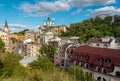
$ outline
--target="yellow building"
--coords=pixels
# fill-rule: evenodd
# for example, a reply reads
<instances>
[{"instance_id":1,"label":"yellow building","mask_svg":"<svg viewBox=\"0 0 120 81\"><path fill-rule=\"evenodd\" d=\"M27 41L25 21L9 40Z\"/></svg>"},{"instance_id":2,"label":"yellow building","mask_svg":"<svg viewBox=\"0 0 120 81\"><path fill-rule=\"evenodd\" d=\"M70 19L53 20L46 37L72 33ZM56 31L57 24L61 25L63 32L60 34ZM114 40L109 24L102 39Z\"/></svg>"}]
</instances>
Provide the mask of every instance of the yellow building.
<instances>
[{"instance_id":1,"label":"yellow building","mask_svg":"<svg viewBox=\"0 0 120 81\"><path fill-rule=\"evenodd\" d=\"M50 31L54 33L55 34L60 35L62 31L65 32L66 32L66 30L67 26L65 25L62 25L58 26L50 26ZM45 24L44 26L40 26L39 29L40 33L46 31L47 27Z\"/></svg>"}]
</instances>

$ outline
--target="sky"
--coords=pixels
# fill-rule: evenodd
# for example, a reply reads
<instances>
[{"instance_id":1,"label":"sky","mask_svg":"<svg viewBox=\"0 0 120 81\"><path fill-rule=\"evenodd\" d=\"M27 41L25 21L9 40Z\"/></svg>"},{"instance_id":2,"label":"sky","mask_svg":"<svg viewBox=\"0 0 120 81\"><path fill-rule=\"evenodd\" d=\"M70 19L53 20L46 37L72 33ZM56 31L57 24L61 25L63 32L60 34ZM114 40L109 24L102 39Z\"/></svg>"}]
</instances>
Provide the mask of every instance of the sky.
<instances>
[{"instance_id":1,"label":"sky","mask_svg":"<svg viewBox=\"0 0 120 81\"><path fill-rule=\"evenodd\" d=\"M7 20L9 28L10 28L11 32L15 32L20 31L24 29L28 29L37 30L39 26L43 25L45 20L50 16L55 22L54 22L56 26L58 25L67 24L65 25L70 25L71 23L82 22L82 21L92 17L94 17L101 14L118 15L120 15L120 0L0 0L0 28L3 28L4 26L5 20Z\"/></svg>"}]
</instances>

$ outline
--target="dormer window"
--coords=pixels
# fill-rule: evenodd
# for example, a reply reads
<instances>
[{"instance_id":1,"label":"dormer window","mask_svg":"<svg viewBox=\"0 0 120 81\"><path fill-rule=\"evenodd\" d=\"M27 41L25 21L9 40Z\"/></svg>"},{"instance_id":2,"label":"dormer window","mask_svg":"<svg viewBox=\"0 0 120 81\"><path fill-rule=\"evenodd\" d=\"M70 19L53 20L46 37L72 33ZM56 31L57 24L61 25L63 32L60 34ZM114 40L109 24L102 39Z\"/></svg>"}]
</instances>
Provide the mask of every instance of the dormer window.
<instances>
[{"instance_id":1,"label":"dormer window","mask_svg":"<svg viewBox=\"0 0 120 81\"><path fill-rule=\"evenodd\" d=\"M108 58L107 60L106 58L106 62L108 66L111 66L112 65L111 61L112 60Z\"/></svg>"},{"instance_id":2,"label":"dormer window","mask_svg":"<svg viewBox=\"0 0 120 81\"><path fill-rule=\"evenodd\" d=\"M100 65L103 64L104 60L102 56L101 58L99 58Z\"/></svg>"},{"instance_id":3,"label":"dormer window","mask_svg":"<svg viewBox=\"0 0 120 81\"><path fill-rule=\"evenodd\" d=\"M76 52L76 57L74 58L78 59L78 54Z\"/></svg>"},{"instance_id":4,"label":"dormer window","mask_svg":"<svg viewBox=\"0 0 120 81\"><path fill-rule=\"evenodd\" d=\"M84 56L82 53L80 56L80 60L83 60Z\"/></svg>"},{"instance_id":5,"label":"dormer window","mask_svg":"<svg viewBox=\"0 0 120 81\"><path fill-rule=\"evenodd\" d=\"M89 60L89 56L87 55L85 56L87 63Z\"/></svg>"}]
</instances>

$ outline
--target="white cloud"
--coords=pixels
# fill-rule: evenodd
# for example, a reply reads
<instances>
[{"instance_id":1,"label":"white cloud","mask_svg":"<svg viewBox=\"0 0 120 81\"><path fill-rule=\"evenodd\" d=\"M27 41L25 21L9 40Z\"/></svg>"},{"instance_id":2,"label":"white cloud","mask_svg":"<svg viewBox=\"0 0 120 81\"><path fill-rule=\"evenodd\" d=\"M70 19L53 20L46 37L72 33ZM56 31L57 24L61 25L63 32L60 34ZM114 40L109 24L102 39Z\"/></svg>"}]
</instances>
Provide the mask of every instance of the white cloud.
<instances>
[{"instance_id":1,"label":"white cloud","mask_svg":"<svg viewBox=\"0 0 120 81\"><path fill-rule=\"evenodd\" d=\"M28 27L27 26L22 24L9 24L9 27L14 28L24 29Z\"/></svg>"},{"instance_id":2,"label":"white cloud","mask_svg":"<svg viewBox=\"0 0 120 81\"><path fill-rule=\"evenodd\" d=\"M113 6L106 6L98 9L94 9L96 10L91 11L89 15L95 16L100 15L116 15L120 14L120 8L117 8Z\"/></svg>"},{"instance_id":3,"label":"white cloud","mask_svg":"<svg viewBox=\"0 0 120 81\"><path fill-rule=\"evenodd\" d=\"M69 4L71 4L71 6L80 8L83 7L97 5L105 5L112 4L116 2L116 0L68 0Z\"/></svg>"},{"instance_id":4,"label":"white cloud","mask_svg":"<svg viewBox=\"0 0 120 81\"><path fill-rule=\"evenodd\" d=\"M8 26L11 32L19 31L27 28L28 26L21 24L8 24ZM5 27L4 26L4 24L0 24L1 28Z\"/></svg>"},{"instance_id":5,"label":"white cloud","mask_svg":"<svg viewBox=\"0 0 120 81\"><path fill-rule=\"evenodd\" d=\"M40 1L34 4L28 3L24 3L20 5L19 9L20 9L26 13L27 14L33 16L45 16L55 12L62 11L67 11L73 8L77 8L77 11L73 13L79 13L82 9L83 8L89 6L93 6L97 5L95 6L102 5L106 5L113 4L117 1L115 0L58 0L51 2L47 0L43 0L45 1Z\"/></svg>"},{"instance_id":6,"label":"white cloud","mask_svg":"<svg viewBox=\"0 0 120 81\"><path fill-rule=\"evenodd\" d=\"M60 0L53 2L49 2L45 1L34 4L26 3L21 4L19 9L23 10L24 12L30 15L35 16L44 16L54 12L61 11L65 11L70 9L70 5L64 0Z\"/></svg>"},{"instance_id":7,"label":"white cloud","mask_svg":"<svg viewBox=\"0 0 120 81\"><path fill-rule=\"evenodd\" d=\"M116 2L116 0L68 0L69 4L73 7L74 7L78 8L77 12L78 12L84 7L90 6L94 6L97 5L95 6L102 5L107 5L112 4Z\"/></svg>"}]
</instances>

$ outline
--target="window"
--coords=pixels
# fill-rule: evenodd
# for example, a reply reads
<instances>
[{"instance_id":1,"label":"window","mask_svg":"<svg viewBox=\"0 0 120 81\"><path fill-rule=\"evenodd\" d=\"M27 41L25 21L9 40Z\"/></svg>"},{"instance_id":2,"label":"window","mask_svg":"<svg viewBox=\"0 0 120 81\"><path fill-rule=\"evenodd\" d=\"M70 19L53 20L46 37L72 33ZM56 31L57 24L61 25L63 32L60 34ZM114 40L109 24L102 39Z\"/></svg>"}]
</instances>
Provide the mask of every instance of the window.
<instances>
[{"instance_id":1,"label":"window","mask_svg":"<svg viewBox=\"0 0 120 81\"><path fill-rule=\"evenodd\" d=\"M96 44L96 46L101 46L98 44Z\"/></svg>"},{"instance_id":2,"label":"window","mask_svg":"<svg viewBox=\"0 0 120 81\"><path fill-rule=\"evenodd\" d=\"M111 61L112 60L108 58L107 60L106 58L106 62L108 66L111 66L112 65Z\"/></svg>"},{"instance_id":3,"label":"window","mask_svg":"<svg viewBox=\"0 0 120 81\"><path fill-rule=\"evenodd\" d=\"M76 52L76 57L74 58L78 59L79 56Z\"/></svg>"},{"instance_id":4,"label":"window","mask_svg":"<svg viewBox=\"0 0 120 81\"><path fill-rule=\"evenodd\" d=\"M102 72L106 74L107 73L105 67L104 69L103 67Z\"/></svg>"},{"instance_id":5,"label":"window","mask_svg":"<svg viewBox=\"0 0 120 81\"><path fill-rule=\"evenodd\" d=\"M106 81L105 77L104 79L103 77L103 81Z\"/></svg>"},{"instance_id":6,"label":"window","mask_svg":"<svg viewBox=\"0 0 120 81\"><path fill-rule=\"evenodd\" d=\"M97 66L96 69L96 71L101 72L101 68Z\"/></svg>"},{"instance_id":7,"label":"window","mask_svg":"<svg viewBox=\"0 0 120 81\"><path fill-rule=\"evenodd\" d=\"M119 76L120 78L120 72L118 71L116 71L116 76Z\"/></svg>"},{"instance_id":8,"label":"window","mask_svg":"<svg viewBox=\"0 0 120 81\"><path fill-rule=\"evenodd\" d=\"M82 53L80 56L80 60L83 60L84 56Z\"/></svg>"},{"instance_id":9,"label":"window","mask_svg":"<svg viewBox=\"0 0 120 81\"><path fill-rule=\"evenodd\" d=\"M98 76L97 81L101 81L101 77L99 77Z\"/></svg>"},{"instance_id":10,"label":"window","mask_svg":"<svg viewBox=\"0 0 120 81\"><path fill-rule=\"evenodd\" d=\"M89 56L87 55L85 56L87 63L89 60Z\"/></svg>"},{"instance_id":11,"label":"window","mask_svg":"<svg viewBox=\"0 0 120 81\"><path fill-rule=\"evenodd\" d=\"M101 58L99 58L100 65L102 65L104 62L104 60L102 56Z\"/></svg>"},{"instance_id":12,"label":"window","mask_svg":"<svg viewBox=\"0 0 120 81\"><path fill-rule=\"evenodd\" d=\"M85 65L85 68L89 68L89 66L87 62Z\"/></svg>"},{"instance_id":13,"label":"window","mask_svg":"<svg viewBox=\"0 0 120 81\"><path fill-rule=\"evenodd\" d=\"M81 66L82 68L83 65L81 61L79 64L79 66Z\"/></svg>"}]
</instances>

